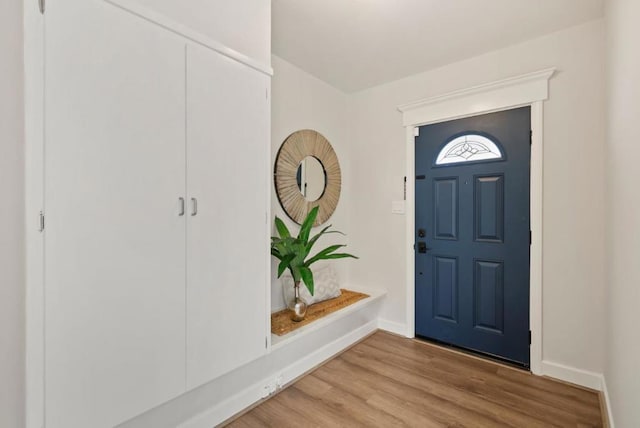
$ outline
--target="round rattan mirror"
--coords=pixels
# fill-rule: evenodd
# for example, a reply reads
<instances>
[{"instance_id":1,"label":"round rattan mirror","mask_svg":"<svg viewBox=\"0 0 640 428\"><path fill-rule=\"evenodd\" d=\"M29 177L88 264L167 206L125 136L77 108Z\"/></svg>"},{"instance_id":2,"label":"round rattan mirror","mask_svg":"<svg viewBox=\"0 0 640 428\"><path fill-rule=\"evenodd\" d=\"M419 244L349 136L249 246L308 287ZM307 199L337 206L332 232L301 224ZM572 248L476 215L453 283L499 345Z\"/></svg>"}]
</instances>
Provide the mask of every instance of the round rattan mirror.
<instances>
[{"instance_id":1,"label":"round rattan mirror","mask_svg":"<svg viewBox=\"0 0 640 428\"><path fill-rule=\"evenodd\" d=\"M282 144L276 157L274 171L274 178L276 193L282 208L291 219L300 225L309 211L316 206L320 207L314 226L322 224L328 220L336 209L339 200L341 189L341 172L337 156L328 140L315 130L299 130L288 136Z\"/></svg>"}]
</instances>

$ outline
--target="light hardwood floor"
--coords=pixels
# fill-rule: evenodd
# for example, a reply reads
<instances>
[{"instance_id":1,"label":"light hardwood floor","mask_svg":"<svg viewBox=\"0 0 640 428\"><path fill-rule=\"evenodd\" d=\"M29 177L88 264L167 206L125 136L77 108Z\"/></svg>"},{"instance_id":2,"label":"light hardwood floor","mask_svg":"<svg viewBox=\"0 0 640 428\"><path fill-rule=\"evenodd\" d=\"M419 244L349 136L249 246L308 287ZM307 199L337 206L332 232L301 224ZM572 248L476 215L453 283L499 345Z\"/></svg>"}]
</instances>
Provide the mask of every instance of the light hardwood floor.
<instances>
[{"instance_id":1,"label":"light hardwood floor","mask_svg":"<svg viewBox=\"0 0 640 428\"><path fill-rule=\"evenodd\" d=\"M402 338L383 332L378 332L371 336L299 380L278 394L231 422L228 427L393 427L400 426L423 427L603 427L598 393L563 383L450 350L421 341Z\"/></svg>"}]
</instances>

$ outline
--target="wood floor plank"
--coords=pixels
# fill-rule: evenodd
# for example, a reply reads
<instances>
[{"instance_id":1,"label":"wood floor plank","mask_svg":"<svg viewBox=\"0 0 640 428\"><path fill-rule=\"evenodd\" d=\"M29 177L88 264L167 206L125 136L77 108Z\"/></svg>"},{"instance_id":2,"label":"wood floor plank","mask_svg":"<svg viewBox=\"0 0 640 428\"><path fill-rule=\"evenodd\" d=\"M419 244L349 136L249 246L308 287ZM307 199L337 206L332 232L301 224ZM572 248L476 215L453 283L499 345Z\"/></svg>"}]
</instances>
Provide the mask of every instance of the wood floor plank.
<instances>
[{"instance_id":1,"label":"wood floor plank","mask_svg":"<svg viewBox=\"0 0 640 428\"><path fill-rule=\"evenodd\" d=\"M383 410L388 413L395 415L399 419L407 426L411 427L432 428L437 428L442 425L434 419L432 413L426 412L424 406L416 406L412 403L398 398L394 396L380 392L367 399L367 404L376 408Z\"/></svg>"},{"instance_id":2,"label":"wood floor plank","mask_svg":"<svg viewBox=\"0 0 640 428\"><path fill-rule=\"evenodd\" d=\"M455 376L448 373L437 376L426 377L423 373L411 372L382 363L356 359L352 354L342 358L354 366L364 370L372 366L374 371L382 372L389 382L400 383L400 388L394 390L395 394L410 400L417 398L421 401L432 402L437 399L436 409L446 413L443 421L462 419L473 420L477 426L483 426L492 427L501 422L509 426L522 426L526 422L529 426L542 428L544 424L531 420L518 412L508 407L485 400L482 396L478 397L475 385L467 384L466 391L452 384ZM378 388L387 388L391 385L382 383ZM464 407L458 404L464 399Z\"/></svg>"},{"instance_id":3,"label":"wood floor plank","mask_svg":"<svg viewBox=\"0 0 640 428\"><path fill-rule=\"evenodd\" d=\"M294 427L423 427L427 428L448 427L595 427L602 427L603 423L598 393L593 391L559 382L421 341L402 338L385 332L378 332L328 362L272 398L231 422L228 426L235 428L253 428L261 426Z\"/></svg>"},{"instance_id":4,"label":"wood floor plank","mask_svg":"<svg viewBox=\"0 0 640 428\"><path fill-rule=\"evenodd\" d=\"M543 410L552 412L558 417L560 422L569 423L562 417L568 413L571 419L575 419L576 413L579 423L590 423L600 418L599 401L598 395L580 388L574 388L558 382L551 382L547 379L537 377L523 371L485 363L485 361L459 354L453 355L451 351L431 346L430 352L439 353L448 358L438 358L431 354L431 372L440 377L443 372L454 372L465 375L471 381L476 373L482 373L478 363L485 367L484 374L478 374L478 380L491 387L500 394L496 397L508 404L509 397L517 400L521 396L530 402L531 410L534 414L541 410L540 405L549 406ZM528 387L521 384L526 380L530 386L531 383L544 388ZM495 376L495 368L498 368L500 376ZM509 377L516 377L519 381L512 381ZM395 349L397 354L397 345Z\"/></svg>"},{"instance_id":5,"label":"wood floor plank","mask_svg":"<svg viewBox=\"0 0 640 428\"><path fill-rule=\"evenodd\" d=\"M436 396L432 396L421 391L412 389L390 379L361 369L350 365L340 359L335 359L327 370L317 371L314 375L334 384L339 388L366 397L368 404L372 398L377 407L386 410L375 397L396 397L396 400L402 402L406 408L411 408L413 404L418 404L422 411L428 413L435 423L451 419L451 414L448 410L445 401ZM486 426L494 425L489 422ZM402 418L396 415L400 420Z\"/></svg>"},{"instance_id":6,"label":"wood floor plank","mask_svg":"<svg viewBox=\"0 0 640 428\"><path fill-rule=\"evenodd\" d=\"M283 400L269 400L268 402L255 408L248 413L254 416L262 422L264 426L283 426L281 427L292 426L290 421L297 421L304 420L304 416L300 412L298 408L284 405ZM242 421L246 415L244 415L238 419L235 423L242 423ZM232 426L236 426L233 423Z\"/></svg>"},{"instance_id":7,"label":"wood floor plank","mask_svg":"<svg viewBox=\"0 0 640 428\"><path fill-rule=\"evenodd\" d=\"M577 420L571 411L562 406L557 406L555 402L547 403L540 403L531 396L525 397L511 391L503 385L500 388L486 384L493 378L486 376L472 381L473 370L464 368L449 361L432 359L428 367L417 364L402 365L394 355L388 355L383 359L375 357L373 353L364 351L360 348L344 357L353 362L358 361L363 366L378 367L379 370L387 370L390 377L400 378L409 373L409 378L405 379L404 383L420 388L423 380L428 380L430 385L439 385L443 394L450 397L460 391L467 393L471 392L480 399L501 406L507 406L511 408L520 409L520 412L534 419L543 411L550 413L559 424L563 425L589 421ZM476 403L481 406L481 401Z\"/></svg>"},{"instance_id":8,"label":"wood floor plank","mask_svg":"<svg viewBox=\"0 0 640 428\"><path fill-rule=\"evenodd\" d=\"M291 425L296 426L338 427L350 425L355 427L360 426L364 426L356 421L344 416L344 410L336 406L332 406L330 402L319 400L303 390L296 384L279 394L278 399L285 405L292 408L297 409L302 418L298 420L291 419Z\"/></svg>"},{"instance_id":9,"label":"wood floor plank","mask_svg":"<svg viewBox=\"0 0 640 428\"><path fill-rule=\"evenodd\" d=\"M265 423L261 420L253 413L250 412L242 416L242 417L235 421L234 426L237 428L257 428L264 427Z\"/></svg>"}]
</instances>

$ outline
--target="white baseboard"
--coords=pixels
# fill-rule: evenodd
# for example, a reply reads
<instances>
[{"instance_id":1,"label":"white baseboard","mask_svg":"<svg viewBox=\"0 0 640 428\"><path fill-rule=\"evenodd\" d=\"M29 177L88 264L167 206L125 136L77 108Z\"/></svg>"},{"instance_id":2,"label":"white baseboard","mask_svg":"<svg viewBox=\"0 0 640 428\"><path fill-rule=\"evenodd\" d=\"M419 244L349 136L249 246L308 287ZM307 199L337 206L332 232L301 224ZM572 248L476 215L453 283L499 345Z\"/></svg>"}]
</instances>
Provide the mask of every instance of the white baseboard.
<instances>
[{"instance_id":1,"label":"white baseboard","mask_svg":"<svg viewBox=\"0 0 640 428\"><path fill-rule=\"evenodd\" d=\"M394 322L379 318L378 321L378 328L382 330L403 336L407 336L407 328L406 324Z\"/></svg>"},{"instance_id":2,"label":"white baseboard","mask_svg":"<svg viewBox=\"0 0 640 428\"><path fill-rule=\"evenodd\" d=\"M602 378L602 374L568 366L558 363L546 360L543 360L541 364L542 374L543 375L547 376L578 385L595 390L601 391L603 386Z\"/></svg>"},{"instance_id":3,"label":"white baseboard","mask_svg":"<svg viewBox=\"0 0 640 428\"><path fill-rule=\"evenodd\" d=\"M605 403L605 409L607 413L608 422L609 424L609 428L615 428L612 409L607 386L606 381L603 374L601 377L601 388L602 394L604 398Z\"/></svg>"},{"instance_id":4,"label":"white baseboard","mask_svg":"<svg viewBox=\"0 0 640 428\"><path fill-rule=\"evenodd\" d=\"M239 393L231 397L208 410L181 424L178 428L210 428L230 418L264 398L264 386L268 381L276 376L280 376L284 385L289 383L368 335L376 331L378 327L378 320L373 320L337 339L276 373L272 373Z\"/></svg>"}]
</instances>

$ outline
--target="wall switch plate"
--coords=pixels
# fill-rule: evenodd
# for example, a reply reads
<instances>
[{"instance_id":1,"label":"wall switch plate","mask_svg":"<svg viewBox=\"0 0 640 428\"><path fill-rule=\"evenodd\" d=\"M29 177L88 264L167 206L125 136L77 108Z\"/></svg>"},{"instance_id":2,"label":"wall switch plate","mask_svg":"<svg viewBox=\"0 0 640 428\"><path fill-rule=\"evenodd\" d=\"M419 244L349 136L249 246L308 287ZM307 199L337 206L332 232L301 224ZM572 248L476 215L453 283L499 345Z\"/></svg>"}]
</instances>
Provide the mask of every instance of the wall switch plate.
<instances>
[{"instance_id":1,"label":"wall switch plate","mask_svg":"<svg viewBox=\"0 0 640 428\"><path fill-rule=\"evenodd\" d=\"M405 214L405 201L392 201L392 213L395 214Z\"/></svg>"}]
</instances>

